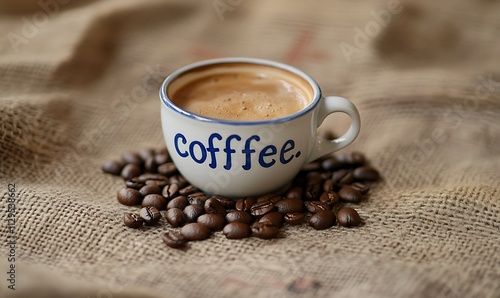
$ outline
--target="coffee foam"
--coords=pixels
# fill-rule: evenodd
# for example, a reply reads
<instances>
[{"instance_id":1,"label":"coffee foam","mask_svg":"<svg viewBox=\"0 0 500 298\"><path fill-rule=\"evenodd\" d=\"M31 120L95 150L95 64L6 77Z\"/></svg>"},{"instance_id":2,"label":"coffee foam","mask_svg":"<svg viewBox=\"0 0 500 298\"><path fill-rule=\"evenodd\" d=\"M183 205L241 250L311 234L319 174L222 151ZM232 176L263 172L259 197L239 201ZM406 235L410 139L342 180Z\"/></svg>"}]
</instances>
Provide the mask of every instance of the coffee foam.
<instances>
[{"instance_id":1,"label":"coffee foam","mask_svg":"<svg viewBox=\"0 0 500 298\"><path fill-rule=\"evenodd\" d=\"M189 112L211 118L230 120L248 121L265 120L279 118L295 113L305 108L312 100L314 93L308 82L298 76L283 70L269 66L239 63L203 67L184 74L174 80L167 91L169 98L179 107Z\"/></svg>"}]
</instances>

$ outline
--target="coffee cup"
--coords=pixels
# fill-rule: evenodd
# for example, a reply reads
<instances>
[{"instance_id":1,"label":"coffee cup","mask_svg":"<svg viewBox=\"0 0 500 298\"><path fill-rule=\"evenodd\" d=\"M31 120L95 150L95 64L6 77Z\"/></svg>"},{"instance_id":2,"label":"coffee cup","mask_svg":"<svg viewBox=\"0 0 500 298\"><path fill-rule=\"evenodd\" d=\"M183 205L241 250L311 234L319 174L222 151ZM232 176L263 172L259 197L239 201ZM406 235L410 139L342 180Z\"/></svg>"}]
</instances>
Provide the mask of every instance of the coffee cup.
<instances>
[{"instance_id":1,"label":"coffee cup","mask_svg":"<svg viewBox=\"0 0 500 298\"><path fill-rule=\"evenodd\" d=\"M162 128L165 142L170 155L178 170L190 183L208 194L215 194L236 198L282 192L289 186L304 164L345 147L357 138L360 128L360 118L356 107L347 99L334 96L323 97L319 86L313 78L304 72L289 65L269 60L253 58L222 58L202 61L185 66L171 73L164 81L160 90ZM351 119L350 128L341 136L332 140L325 140L317 137L317 129L328 115L337 112L346 113Z\"/></svg>"}]
</instances>

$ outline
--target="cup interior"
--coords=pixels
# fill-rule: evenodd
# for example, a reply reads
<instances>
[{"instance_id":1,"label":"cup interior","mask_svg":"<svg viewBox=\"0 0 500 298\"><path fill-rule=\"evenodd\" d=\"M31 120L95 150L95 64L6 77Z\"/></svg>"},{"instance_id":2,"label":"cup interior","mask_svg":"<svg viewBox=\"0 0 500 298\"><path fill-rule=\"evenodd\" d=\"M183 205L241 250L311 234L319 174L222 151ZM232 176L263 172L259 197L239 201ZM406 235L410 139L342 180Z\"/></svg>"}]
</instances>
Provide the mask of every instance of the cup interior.
<instances>
[{"instance_id":1,"label":"cup interior","mask_svg":"<svg viewBox=\"0 0 500 298\"><path fill-rule=\"evenodd\" d=\"M161 99L167 106L182 114L202 120L226 122L237 122L237 121L214 119L193 114L178 107L172 99L178 90L185 86L197 80L216 75L236 73L258 73L278 78L292 85L299 90L307 99L307 105L299 112L276 119L272 119L271 122L288 120L308 111L314 107L321 96L321 92L317 83L308 75L300 70L285 64L267 60L250 58L224 58L220 59L209 60L198 63L192 64L178 70L170 75L165 81L160 92ZM269 121L264 120L262 121L253 121L260 123Z\"/></svg>"}]
</instances>

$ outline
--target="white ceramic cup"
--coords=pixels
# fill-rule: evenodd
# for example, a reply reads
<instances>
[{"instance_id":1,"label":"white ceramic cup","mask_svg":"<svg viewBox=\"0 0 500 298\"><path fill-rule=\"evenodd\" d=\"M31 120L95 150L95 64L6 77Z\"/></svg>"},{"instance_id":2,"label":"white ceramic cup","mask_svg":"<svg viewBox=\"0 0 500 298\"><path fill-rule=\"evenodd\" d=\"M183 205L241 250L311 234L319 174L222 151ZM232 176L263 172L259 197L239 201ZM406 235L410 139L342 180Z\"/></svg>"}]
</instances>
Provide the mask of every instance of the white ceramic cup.
<instances>
[{"instance_id":1,"label":"white ceramic cup","mask_svg":"<svg viewBox=\"0 0 500 298\"><path fill-rule=\"evenodd\" d=\"M185 66L171 73L164 81L160 90L162 127L167 148L180 173L192 184L208 194L216 194L233 198L256 196L267 193L283 191L288 187L303 165L320 157L338 150L350 144L358 135L360 128L360 117L356 108L348 99L333 96L323 97L320 88L313 78L297 68L278 62L253 58L223 58L203 61ZM234 72L238 67L244 72L246 66L255 70L255 66L263 66L263 71L275 70L302 84L311 96L310 103L300 111L277 119L254 121L235 121L209 118L185 111L174 104L169 96L186 84L201 77L228 71ZM317 129L328 115L336 112L346 113L351 119L351 126L344 135L333 140L323 140L317 137Z\"/></svg>"}]
</instances>

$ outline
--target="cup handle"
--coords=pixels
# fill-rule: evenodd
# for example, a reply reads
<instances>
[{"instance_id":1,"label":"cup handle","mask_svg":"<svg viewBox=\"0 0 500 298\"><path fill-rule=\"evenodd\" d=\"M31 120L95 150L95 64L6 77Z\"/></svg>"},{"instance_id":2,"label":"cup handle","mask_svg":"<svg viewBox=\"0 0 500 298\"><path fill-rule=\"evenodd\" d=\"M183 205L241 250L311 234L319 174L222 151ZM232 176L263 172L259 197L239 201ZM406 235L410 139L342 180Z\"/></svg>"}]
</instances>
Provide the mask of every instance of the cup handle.
<instances>
[{"instance_id":1,"label":"cup handle","mask_svg":"<svg viewBox=\"0 0 500 298\"><path fill-rule=\"evenodd\" d=\"M351 119L351 124L347 132L338 138L331 140L322 140L317 138L314 146L306 161L306 163L313 161L320 157L343 148L355 140L360 130L360 118L358 110L352 103L352 102L344 98L335 96L330 96L323 99L320 104L317 120L316 127L319 127L328 115L335 112L342 112L347 114Z\"/></svg>"}]
</instances>

